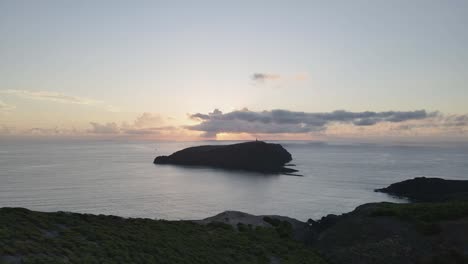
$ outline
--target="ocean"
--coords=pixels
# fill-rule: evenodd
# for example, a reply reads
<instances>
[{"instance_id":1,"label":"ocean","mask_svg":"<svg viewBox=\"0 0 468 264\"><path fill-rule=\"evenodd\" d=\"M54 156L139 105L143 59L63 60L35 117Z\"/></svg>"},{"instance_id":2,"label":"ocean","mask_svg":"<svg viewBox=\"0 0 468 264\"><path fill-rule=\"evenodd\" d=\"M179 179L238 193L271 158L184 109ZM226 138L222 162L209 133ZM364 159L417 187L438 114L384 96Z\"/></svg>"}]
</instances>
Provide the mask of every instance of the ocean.
<instances>
[{"instance_id":1,"label":"ocean","mask_svg":"<svg viewBox=\"0 0 468 264\"><path fill-rule=\"evenodd\" d=\"M186 147L204 144L220 144L220 142L132 142L110 141L51 141L18 141L0 142L0 207L24 207L32 210L47 211L62 211L174 220L181 219L202 219L227 210L238 210L253 214L272 214L289 216L300 220L317 219L328 214L339 214L349 212L362 203L387 201L392 202L407 202L401 199L372 191L395 182L416 177L440 177L448 179L468 179L468 144L365 144L309 142L295 141L280 142L293 156L292 162L303 176L273 175L239 171L226 171L220 169L153 164L153 159L159 155L166 155Z\"/></svg>"}]
</instances>

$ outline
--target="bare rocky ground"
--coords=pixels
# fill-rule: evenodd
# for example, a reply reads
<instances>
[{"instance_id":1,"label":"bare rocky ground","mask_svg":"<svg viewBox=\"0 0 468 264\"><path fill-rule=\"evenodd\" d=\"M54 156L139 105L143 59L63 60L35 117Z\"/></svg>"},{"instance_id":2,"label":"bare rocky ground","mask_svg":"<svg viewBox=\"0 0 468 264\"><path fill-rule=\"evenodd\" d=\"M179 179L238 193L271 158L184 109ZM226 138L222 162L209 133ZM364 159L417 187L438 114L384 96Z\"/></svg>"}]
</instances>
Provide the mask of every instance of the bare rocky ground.
<instances>
[{"instance_id":1,"label":"bare rocky ground","mask_svg":"<svg viewBox=\"0 0 468 264\"><path fill-rule=\"evenodd\" d=\"M206 224L215 222L219 222L231 225L235 228L238 228L239 223L249 226L250 225L253 227L275 227L267 219L277 219L281 221L288 222L291 226L293 232L293 236L296 240L304 242L308 240L308 238L312 237L310 232L314 230L310 228L309 224L290 217L274 215L254 215L238 211L226 211L217 215L201 220L195 220L194 222L201 224Z\"/></svg>"},{"instance_id":2,"label":"bare rocky ground","mask_svg":"<svg viewBox=\"0 0 468 264\"><path fill-rule=\"evenodd\" d=\"M219 214L202 220L193 221L202 224L206 224L212 222L220 222L232 225L232 226L236 227L238 223L242 223L248 225L266 227L271 227L272 225L264 220L265 217L268 217L278 219L282 221L286 221L292 224L296 228L302 228L307 224L293 218L283 216L273 215L253 215L246 213L238 211L226 211Z\"/></svg>"}]
</instances>

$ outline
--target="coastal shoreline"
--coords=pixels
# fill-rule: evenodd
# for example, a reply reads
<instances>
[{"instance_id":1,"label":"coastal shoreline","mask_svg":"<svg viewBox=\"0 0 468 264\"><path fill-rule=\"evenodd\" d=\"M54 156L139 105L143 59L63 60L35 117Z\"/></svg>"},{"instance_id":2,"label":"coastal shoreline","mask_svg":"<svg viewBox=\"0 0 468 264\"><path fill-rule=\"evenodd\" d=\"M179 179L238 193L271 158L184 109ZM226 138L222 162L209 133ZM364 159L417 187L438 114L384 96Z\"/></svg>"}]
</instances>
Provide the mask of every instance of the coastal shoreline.
<instances>
[{"instance_id":1,"label":"coastal shoreline","mask_svg":"<svg viewBox=\"0 0 468 264\"><path fill-rule=\"evenodd\" d=\"M84 250L86 259L110 260L115 258L142 259L173 263L184 263L190 259L194 263L203 263L210 258L218 263L231 263L228 259L234 248L241 249L237 254L243 255L237 262L256 263L329 263L342 264L357 263L361 264L382 263L386 264L401 263L464 263L468 258L463 245L468 244L468 239L465 235L468 231L468 201L458 200L452 196L452 200L398 204L385 202L364 204L345 214L324 216L320 219L303 222L286 216L266 215L258 216L236 211L228 211L200 220L183 220L173 221L138 218L126 218L109 215L97 215L66 212L45 213L32 211L22 208L0 208L0 262L5 263L26 263L30 261L70 263L82 262L87 260L76 254ZM439 180L427 179L414 179L409 182L423 183L419 187L433 188L432 183L440 184ZM114 250L122 247L133 248L134 254Z\"/></svg>"}]
</instances>

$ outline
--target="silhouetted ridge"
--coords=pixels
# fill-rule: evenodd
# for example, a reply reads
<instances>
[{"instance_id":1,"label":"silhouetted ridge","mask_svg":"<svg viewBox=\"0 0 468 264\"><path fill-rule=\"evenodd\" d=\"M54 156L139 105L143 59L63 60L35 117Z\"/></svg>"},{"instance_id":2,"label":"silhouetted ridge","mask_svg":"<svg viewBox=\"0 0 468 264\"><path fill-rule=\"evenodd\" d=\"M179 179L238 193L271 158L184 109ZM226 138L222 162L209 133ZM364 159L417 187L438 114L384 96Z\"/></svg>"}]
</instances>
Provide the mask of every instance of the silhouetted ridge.
<instances>
[{"instance_id":1,"label":"silhouetted ridge","mask_svg":"<svg viewBox=\"0 0 468 264\"><path fill-rule=\"evenodd\" d=\"M297 170L283 167L284 165L292 160L292 155L279 144L275 144L257 141L249 142L228 145L212 145L191 147L176 152L169 156L160 156L155 158L154 163L159 164L193 165L202 166L208 166L221 168L247 170L265 172L296 172Z\"/></svg>"},{"instance_id":2,"label":"silhouetted ridge","mask_svg":"<svg viewBox=\"0 0 468 264\"><path fill-rule=\"evenodd\" d=\"M454 200L468 200L468 181L464 180L447 180L439 178L432 178L418 177L416 178L392 184L386 188L378 189L376 191L398 196L405 197L415 201L424 202L430 202Z\"/></svg>"}]
</instances>

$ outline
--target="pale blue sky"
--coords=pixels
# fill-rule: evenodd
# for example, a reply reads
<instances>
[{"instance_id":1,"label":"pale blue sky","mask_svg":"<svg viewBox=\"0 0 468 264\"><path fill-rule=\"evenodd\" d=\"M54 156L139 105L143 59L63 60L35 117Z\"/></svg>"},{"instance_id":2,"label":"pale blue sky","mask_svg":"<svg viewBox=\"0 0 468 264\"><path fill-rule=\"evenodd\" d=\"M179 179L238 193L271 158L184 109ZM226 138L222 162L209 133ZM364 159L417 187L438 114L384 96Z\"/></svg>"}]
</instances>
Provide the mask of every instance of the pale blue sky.
<instances>
[{"instance_id":1,"label":"pale blue sky","mask_svg":"<svg viewBox=\"0 0 468 264\"><path fill-rule=\"evenodd\" d=\"M30 111L31 115L49 111L34 101L15 96L11 90L42 91L95 100L119 109L123 113L153 112L183 120L187 113L207 112L217 108L227 111L246 107L255 111L277 109L311 112L325 112L341 109L352 111L383 111L387 110L408 111L422 109L447 113L466 114L468 108L468 1L200 1L14 1L0 0L0 91L11 91L0 95L0 102L13 106L25 116ZM253 73L279 74L279 79L256 82L251 79ZM114 114L98 119L113 121L119 119ZM10 124L15 117L14 113L7 119Z\"/></svg>"}]
</instances>

